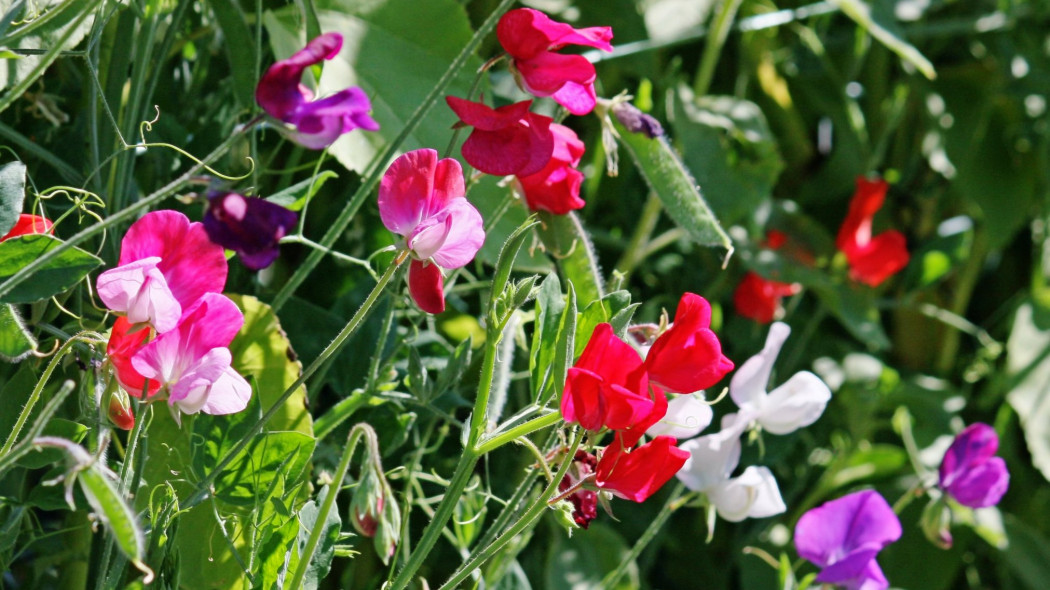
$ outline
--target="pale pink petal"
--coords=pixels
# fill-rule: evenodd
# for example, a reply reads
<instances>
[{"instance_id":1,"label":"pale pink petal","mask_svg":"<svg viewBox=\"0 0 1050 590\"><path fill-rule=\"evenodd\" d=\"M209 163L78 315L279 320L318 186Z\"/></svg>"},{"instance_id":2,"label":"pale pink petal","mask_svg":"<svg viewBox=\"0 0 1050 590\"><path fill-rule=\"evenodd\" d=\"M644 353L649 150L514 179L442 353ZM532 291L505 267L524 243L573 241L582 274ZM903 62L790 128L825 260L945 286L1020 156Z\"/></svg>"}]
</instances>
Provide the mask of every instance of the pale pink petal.
<instances>
[{"instance_id":1,"label":"pale pink petal","mask_svg":"<svg viewBox=\"0 0 1050 590\"><path fill-rule=\"evenodd\" d=\"M447 214L435 216L425 219L417 226L408 240L407 246L414 253L417 258L424 260L430 259L433 255L441 249L450 233L454 220L452 216Z\"/></svg>"},{"instance_id":2,"label":"pale pink petal","mask_svg":"<svg viewBox=\"0 0 1050 590\"><path fill-rule=\"evenodd\" d=\"M215 415L221 415L239 412L246 408L252 393L251 387L247 381L232 368L228 368L211 387L204 405L201 409L204 413Z\"/></svg>"},{"instance_id":3,"label":"pale pink petal","mask_svg":"<svg viewBox=\"0 0 1050 590\"><path fill-rule=\"evenodd\" d=\"M469 263L473 259L484 242L485 236L483 226L483 220L477 209L464 198L453 200L445 210L450 220L450 229L439 251L433 254L431 259L444 269L453 269L461 267Z\"/></svg>"},{"instance_id":4,"label":"pale pink petal","mask_svg":"<svg viewBox=\"0 0 1050 590\"><path fill-rule=\"evenodd\" d=\"M174 328L177 324L182 312L181 306L172 294L162 273L157 267L160 257L149 257L103 272L98 278L96 286L100 299L113 311L125 313L131 323L149 323L160 333L166 332Z\"/></svg>"},{"instance_id":5,"label":"pale pink petal","mask_svg":"<svg viewBox=\"0 0 1050 590\"><path fill-rule=\"evenodd\" d=\"M396 159L385 172L379 186L378 204L382 222L387 229L402 236L409 236L417 225L422 221L434 188L434 175L438 160L438 153L432 149L419 149L404 154Z\"/></svg>"},{"instance_id":6,"label":"pale pink petal","mask_svg":"<svg viewBox=\"0 0 1050 590\"><path fill-rule=\"evenodd\" d=\"M216 348L209 351L188 368L170 388L168 404L177 405L182 412L188 414L197 413L206 404L212 385L222 377L229 368L232 360L230 351L225 348Z\"/></svg>"}]
</instances>

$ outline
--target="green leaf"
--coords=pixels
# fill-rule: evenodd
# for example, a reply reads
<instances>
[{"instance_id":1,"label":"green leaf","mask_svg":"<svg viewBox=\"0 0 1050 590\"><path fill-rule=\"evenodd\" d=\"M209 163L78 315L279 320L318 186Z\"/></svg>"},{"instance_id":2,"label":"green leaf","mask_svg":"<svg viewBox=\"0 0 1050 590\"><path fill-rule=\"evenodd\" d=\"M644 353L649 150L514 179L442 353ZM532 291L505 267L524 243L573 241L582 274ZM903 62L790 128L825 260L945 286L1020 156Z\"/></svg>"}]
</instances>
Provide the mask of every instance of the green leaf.
<instances>
[{"instance_id":1,"label":"green leaf","mask_svg":"<svg viewBox=\"0 0 1050 590\"><path fill-rule=\"evenodd\" d=\"M315 4L322 31L339 31L344 37L343 50L337 58L325 64L319 84L319 97L353 85L360 86L372 100L373 116L382 128L377 132L356 131L341 138L328 149L343 165L352 170L362 173L379 152L396 137L410 117L473 35L468 16L462 4L453 0L317 0ZM265 14L264 20L277 58L284 58L302 47L299 10L289 7ZM447 145L451 126L458 120L450 110L439 104L408 138L403 150ZM445 93L466 97L480 61L475 58L471 60Z\"/></svg>"},{"instance_id":2,"label":"green leaf","mask_svg":"<svg viewBox=\"0 0 1050 590\"><path fill-rule=\"evenodd\" d=\"M225 38L221 43L229 58L231 75L233 79L233 93L241 108L248 109L254 107L254 91L256 84L256 65L255 44L239 4L231 0L210 0L209 3L215 15L217 23Z\"/></svg>"},{"instance_id":3,"label":"green leaf","mask_svg":"<svg viewBox=\"0 0 1050 590\"><path fill-rule=\"evenodd\" d=\"M605 574L616 568L626 558L628 547L620 535L604 523L592 522L589 529L578 532L569 539L559 535L551 546L546 569L546 580L542 586L549 590L567 590L577 588L598 588ZM638 566L632 562L628 567L625 574L616 585L605 590L632 590L640 587Z\"/></svg>"},{"instance_id":4,"label":"green leaf","mask_svg":"<svg viewBox=\"0 0 1050 590\"><path fill-rule=\"evenodd\" d=\"M777 148L777 143L759 106L752 102L729 96L703 96L696 99L688 86L681 85L675 95L673 126L676 140L682 151L684 163L695 175L695 179L703 190L703 195L718 220L727 225L737 223L751 216L760 205L772 196L772 191L784 165Z\"/></svg>"},{"instance_id":5,"label":"green leaf","mask_svg":"<svg viewBox=\"0 0 1050 590\"><path fill-rule=\"evenodd\" d=\"M332 491L326 486L321 491L316 502L310 500L298 513L299 528L297 545L300 552L304 547L313 529L317 526L323 526L324 530L319 544L313 555L303 580L303 588L309 590L316 589L321 581L327 574L330 569L335 552L335 545L339 537L341 525L341 518L337 509L330 510L323 524L317 523L319 505L324 503L325 496ZM288 567L288 571L294 571L297 560L293 558Z\"/></svg>"},{"instance_id":6,"label":"green leaf","mask_svg":"<svg viewBox=\"0 0 1050 590\"><path fill-rule=\"evenodd\" d=\"M15 225L22 211L24 203L26 168L22 162L14 161L0 166L0 236L6 235Z\"/></svg>"},{"instance_id":7,"label":"green leaf","mask_svg":"<svg viewBox=\"0 0 1050 590\"><path fill-rule=\"evenodd\" d=\"M26 328L18 311L12 304L0 304L0 359L10 362L17 363L36 350L37 342Z\"/></svg>"},{"instance_id":8,"label":"green leaf","mask_svg":"<svg viewBox=\"0 0 1050 590\"><path fill-rule=\"evenodd\" d=\"M328 179L339 177L334 171L324 170L317 175L290 186L266 198L266 200L282 206L294 211L300 211L316 194Z\"/></svg>"},{"instance_id":9,"label":"green leaf","mask_svg":"<svg viewBox=\"0 0 1050 590\"><path fill-rule=\"evenodd\" d=\"M559 269L567 283L572 285L581 304L589 304L601 298L604 293L604 282L595 251L588 234L577 215L572 212L566 215L556 215L542 211L537 214L541 223L538 233L548 253L557 260Z\"/></svg>"},{"instance_id":10,"label":"green leaf","mask_svg":"<svg viewBox=\"0 0 1050 590\"><path fill-rule=\"evenodd\" d=\"M731 253L733 249L731 240L721 226L702 195L695 181L664 137L649 138L642 134L630 133L616 120L614 124L620 136L620 144L624 146L648 185L661 201L672 220L686 231L691 238L700 245L721 246Z\"/></svg>"},{"instance_id":11,"label":"green leaf","mask_svg":"<svg viewBox=\"0 0 1050 590\"><path fill-rule=\"evenodd\" d=\"M915 47L903 40L899 29L891 16L882 11L873 12L871 8L861 0L832 0L833 4L838 5L842 12L863 28L876 39L896 54L902 59L916 67L925 77L932 80L937 76L933 64L920 53Z\"/></svg>"},{"instance_id":12,"label":"green leaf","mask_svg":"<svg viewBox=\"0 0 1050 590\"><path fill-rule=\"evenodd\" d=\"M1043 590L1046 586L1046 582L1050 577L1050 541L1036 529L1020 520L1015 518L1008 518L1004 524L1009 542L1007 549L1002 553L1005 563L1030 590Z\"/></svg>"},{"instance_id":13,"label":"green leaf","mask_svg":"<svg viewBox=\"0 0 1050 590\"><path fill-rule=\"evenodd\" d=\"M65 251L36 272L29 280L24 281L1 298L0 303L27 303L42 300L63 292L75 285L92 270L102 264L101 259L79 248L73 247ZM53 236L36 234L16 237L0 243L0 283L4 282L21 269L47 252L59 246L63 242Z\"/></svg>"},{"instance_id":14,"label":"green leaf","mask_svg":"<svg viewBox=\"0 0 1050 590\"><path fill-rule=\"evenodd\" d=\"M1007 400L1019 416L1033 465L1050 481L1050 313L1028 301L1017 310L1007 345L1006 372L1012 386L1007 395Z\"/></svg>"},{"instance_id":15,"label":"green leaf","mask_svg":"<svg viewBox=\"0 0 1050 590\"><path fill-rule=\"evenodd\" d=\"M601 323L611 323L615 334L622 338L633 311L639 304L631 304L631 297L629 291L621 290L608 294L603 298L588 305L576 320L574 358L579 357L589 341L595 328Z\"/></svg>"}]
</instances>

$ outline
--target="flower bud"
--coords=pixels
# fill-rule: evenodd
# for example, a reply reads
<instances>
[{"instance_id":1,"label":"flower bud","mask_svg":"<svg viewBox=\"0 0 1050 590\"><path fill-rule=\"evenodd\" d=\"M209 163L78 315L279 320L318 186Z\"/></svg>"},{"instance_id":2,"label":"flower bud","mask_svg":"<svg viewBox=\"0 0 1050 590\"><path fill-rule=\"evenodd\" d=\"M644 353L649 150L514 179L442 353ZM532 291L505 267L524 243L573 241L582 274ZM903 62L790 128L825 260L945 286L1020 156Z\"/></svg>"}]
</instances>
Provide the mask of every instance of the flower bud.
<instances>
[{"instance_id":1,"label":"flower bud","mask_svg":"<svg viewBox=\"0 0 1050 590\"><path fill-rule=\"evenodd\" d=\"M927 505L923 512L920 523L923 531L929 541L942 549L950 549L953 541L950 531L951 511L946 502L945 497L941 496Z\"/></svg>"},{"instance_id":2,"label":"flower bud","mask_svg":"<svg viewBox=\"0 0 1050 590\"><path fill-rule=\"evenodd\" d=\"M351 521L354 527L361 535L371 538L375 537L385 502L380 477L375 470L369 467L365 471L352 498L350 509L351 513Z\"/></svg>"},{"instance_id":3,"label":"flower bud","mask_svg":"<svg viewBox=\"0 0 1050 590\"><path fill-rule=\"evenodd\" d=\"M135 418L130 405L130 400L127 393L121 387L114 387L109 397L108 408L108 416L110 421L118 428L129 431L135 426Z\"/></svg>"},{"instance_id":4,"label":"flower bud","mask_svg":"<svg viewBox=\"0 0 1050 590\"><path fill-rule=\"evenodd\" d=\"M612 108L612 113L623 126L629 131L633 133L641 133L652 139L664 135L664 130L660 122L655 118L643 112L633 105L628 102L617 102Z\"/></svg>"}]
</instances>

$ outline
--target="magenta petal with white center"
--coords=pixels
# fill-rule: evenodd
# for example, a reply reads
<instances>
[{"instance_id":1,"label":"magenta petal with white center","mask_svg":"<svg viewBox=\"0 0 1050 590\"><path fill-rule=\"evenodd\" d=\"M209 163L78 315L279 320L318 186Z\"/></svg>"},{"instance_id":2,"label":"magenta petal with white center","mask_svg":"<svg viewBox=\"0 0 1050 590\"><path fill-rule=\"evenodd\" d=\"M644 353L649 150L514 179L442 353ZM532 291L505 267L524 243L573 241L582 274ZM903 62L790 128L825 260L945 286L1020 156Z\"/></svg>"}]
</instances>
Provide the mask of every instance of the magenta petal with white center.
<instances>
[{"instance_id":1,"label":"magenta petal with white center","mask_svg":"<svg viewBox=\"0 0 1050 590\"><path fill-rule=\"evenodd\" d=\"M160 333L167 332L176 326L182 313L181 305L171 292L163 275L157 266L161 259L154 256L111 269L100 274L96 283L96 288L100 298L109 309L126 314L129 321L134 324L149 323Z\"/></svg>"}]
</instances>

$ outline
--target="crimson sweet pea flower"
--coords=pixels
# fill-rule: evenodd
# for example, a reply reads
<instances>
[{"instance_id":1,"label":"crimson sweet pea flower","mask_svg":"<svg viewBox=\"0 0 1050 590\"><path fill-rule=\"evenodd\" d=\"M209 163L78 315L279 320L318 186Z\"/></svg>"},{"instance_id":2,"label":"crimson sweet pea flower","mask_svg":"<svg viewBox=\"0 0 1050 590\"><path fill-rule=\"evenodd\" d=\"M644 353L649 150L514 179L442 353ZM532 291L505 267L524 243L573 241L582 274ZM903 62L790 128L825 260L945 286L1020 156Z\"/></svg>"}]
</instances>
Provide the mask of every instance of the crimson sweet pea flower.
<instances>
[{"instance_id":1,"label":"crimson sweet pea flower","mask_svg":"<svg viewBox=\"0 0 1050 590\"><path fill-rule=\"evenodd\" d=\"M589 528L589 523L597 517L598 493L585 487L581 487L565 499L570 501L574 508L572 516L577 525L585 529ZM559 492L564 493L574 486L594 474L598 461L595 455L582 450L577 450L568 471L559 484Z\"/></svg>"},{"instance_id":2,"label":"crimson sweet pea flower","mask_svg":"<svg viewBox=\"0 0 1050 590\"><path fill-rule=\"evenodd\" d=\"M569 369L561 401L561 413L566 422L578 422L585 430L598 431L604 428L615 430L632 429L628 444L633 444L646 429L662 417L662 412L652 420L653 413L659 413L657 400L650 396L648 380L643 363L634 349L614 335L610 323L600 323L595 329L578 361ZM656 398L663 398L663 412L666 413L667 401L660 393Z\"/></svg>"},{"instance_id":3,"label":"crimson sweet pea flower","mask_svg":"<svg viewBox=\"0 0 1050 590\"><path fill-rule=\"evenodd\" d=\"M784 297L794 295L801 291L801 285L794 283L787 283L766 279L750 270L734 291L733 298L734 306L738 314L760 323L768 324L774 320L778 314L782 312L782 301Z\"/></svg>"},{"instance_id":4,"label":"crimson sweet pea flower","mask_svg":"<svg viewBox=\"0 0 1050 590\"><path fill-rule=\"evenodd\" d=\"M578 55L565 55L553 52L567 45L581 45L611 51L610 41L613 35L611 27L594 27L579 29L552 20L542 12L527 7L506 12L497 25L497 36L504 49L513 59L513 71L520 86L535 96L551 97L573 114L584 115L592 111L597 101L593 84L596 77L595 67L585 58Z\"/></svg>"},{"instance_id":5,"label":"crimson sweet pea flower","mask_svg":"<svg viewBox=\"0 0 1050 590\"><path fill-rule=\"evenodd\" d=\"M906 266L909 260L905 236L898 231L890 230L876 236L872 236L872 224L875 213L883 206L888 185L884 180L871 181L863 177L857 177L856 182L857 187L846 219L840 229L836 243L837 247L845 254L850 266L850 277L874 288Z\"/></svg>"},{"instance_id":6,"label":"crimson sweet pea flower","mask_svg":"<svg viewBox=\"0 0 1050 590\"><path fill-rule=\"evenodd\" d=\"M550 127L554 140L554 147L550 158L542 169L534 174L517 177L518 184L529 208L534 211L542 210L561 215L583 207L586 203L578 196L584 177L576 168L585 150L584 144L570 128L554 123Z\"/></svg>"},{"instance_id":7,"label":"crimson sweet pea flower","mask_svg":"<svg viewBox=\"0 0 1050 590\"><path fill-rule=\"evenodd\" d=\"M629 445L625 445L618 434L612 443L605 449L600 458L596 470L595 485L601 489L607 490L622 498L638 502L642 502L653 494L681 469L690 455L687 451L677 448L674 437L660 436L639 447L631 449Z\"/></svg>"},{"instance_id":8,"label":"crimson sweet pea flower","mask_svg":"<svg viewBox=\"0 0 1050 590\"><path fill-rule=\"evenodd\" d=\"M996 505L1009 487L1009 473L1002 458L995 456L999 443L997 434L990 425L975 422L959 433L946 453L939 468L939 486L961 504L974 508L981 508Z\"/></svg>"},{"instance_id":9,"label":"crimson sweet pea flower","mask_svg":"<svg viewBox=\"0 0 1050 590\"><path fill-rule=\"evenodd\" d=\"M114 369L119 385L130 395L141 399L144 389L147 396L154 396L160 389L160 383L154 380L148 380L136 371L130 360L149 342L150 330L141 325L136 326L126 317L118 317L111 331L111 335L107 344L107 358ZM132 332L133 326L138 328Z\"/></svg>"},{"instance_id":10,"label":"crimson sweet pea flower","mask_svg":"<svg viewBox=\"0 0 1050 590\"><path fill-rule=\"evenodd\" d=\"M463 174L460 162L450 158L440 160L434 149L420 149L403 154L393 162L381 179L378 201L381 219L387 229L404 237L406 247L413 258L408 277L410 294L422 310L434 314L444 312L443 279L440 269L454 269L464 266L472 260L484 241L483 221L479 212L466 200Z\"/></svg>"},{"instance_id":11,"label":"crimson sweet pea flower","mask_svg":"<svg viewBox=\"0 0 1050 590\"><path fill-rule=\"evenodd\" d=\"M29 214L20 214L18 219L10 230L0 238L0 243L8 239L24 235L33 234L53 233L53 223L49 220L43 217Z\"/></svg>"},{"instance_id":12,"label":"crimson sweet pea flower","mask_svg":"<svg viewBox=\"0 0 1050 590\"><path fill-rule=\"evenodd\" d=\"M712 386L733 369L734 364L722 354L720 342L714 332L710 330L711 310L709 303L701 296L691 293L686 293L681 296L674 323L653 343L648 352L645 363L650 380L669 392L692 393Z\"/></svg>"},{"instance_id":13,"label":"crimson sweet pea flower","mask_svg":"<svg viewBox=\"0 0 1050 590\"><path fill-rule=\"evenodd\" d=\"M462 155L469 164L483 173L500 176L515 174L525 176L539 172L548 162L554 149L554 138L550 129L553 120L548 117L528 111L532 101L524 101L493 109L483 104L451 96L445 98L449 106L465 125L475 128L462 147Z\"/></svg>"},{"instance_id":14,"label":"crimson sweet pea flower","mask_svg":"<svg viewBox=\"0 0 1050 590\"><path fill-rule=\"evenodd\" d=\"M338 33L330 32L321 35L309 42L304 49L297 52L287 59L278 61L267 70L260 80L255 94L258 104L270 115L292 127L284 130L289 138L307 148L322 149L329 146L341 135L358 128L370 131L379 130L379 125L369 114L371 104L366 94L359 87L350 87L329 96L315 100L311 91L301 84L302 73L307 68L322 61L332 59L340 52L344 38Z\"/></svg>"},{"instance_id":15,"label":"crimson sweet pea flower","mask_svg":"<svg viewBox=\"0 0 1050 590\"><path fill-rule=\"evenodd\" d=\"M293 229L298 218L296 213L259 197L248 197L232 192L216 193L208 195L208 207L203 222L204 228L209 238L218 245L237 252L245 266L253 270L259 270L272 264L279 254L279 241Z\"/></svg>"}]
</instances>

